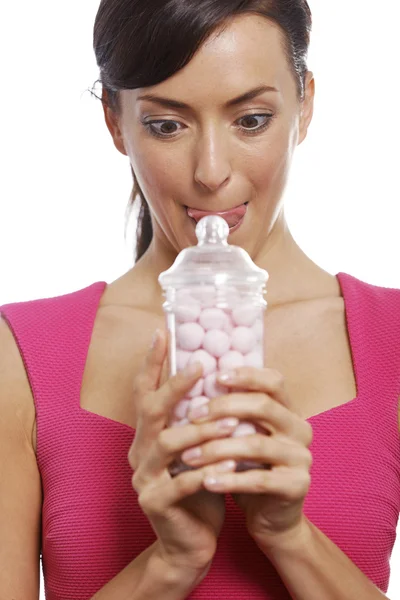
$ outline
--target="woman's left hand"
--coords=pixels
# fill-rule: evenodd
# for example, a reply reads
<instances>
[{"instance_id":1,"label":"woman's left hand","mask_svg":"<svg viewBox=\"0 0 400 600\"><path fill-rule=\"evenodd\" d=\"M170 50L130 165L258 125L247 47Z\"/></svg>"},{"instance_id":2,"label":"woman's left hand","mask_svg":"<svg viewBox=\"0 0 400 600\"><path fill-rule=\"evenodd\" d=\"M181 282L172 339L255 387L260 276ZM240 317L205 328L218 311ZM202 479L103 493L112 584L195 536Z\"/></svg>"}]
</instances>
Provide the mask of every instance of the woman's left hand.
<instances>
[{"instance_id":1,"label":"woman's left hand","mask_svg":"<svg viewBox=\"0 0 400 600\"><path fill-rule=\"evenodd\" d=\"M195 423L215 420L227 417L236 417L240 420L253 423L258 433L239 437L229 437L208 442L201 446L202 454L197 460L183 460L193 467L233 458L236 462L254 461L265 467L218 475L220 486L210 486L205 483L205 487L211 491L231 494L237 504L245 513L248 531L255 541L264 544L276 537L301 527L305 520L303 505L310 486L310 471L312 456L308 448L312 441L313 434L311 425L294 412L285 391L284 379L278 371L266 368L241 367L233 370L234 379L227 381L220 380L221 384L230 388L229 394L213 398L209 403L209 414L205 417L190 419Z\"/></svg>"}]
</instances>

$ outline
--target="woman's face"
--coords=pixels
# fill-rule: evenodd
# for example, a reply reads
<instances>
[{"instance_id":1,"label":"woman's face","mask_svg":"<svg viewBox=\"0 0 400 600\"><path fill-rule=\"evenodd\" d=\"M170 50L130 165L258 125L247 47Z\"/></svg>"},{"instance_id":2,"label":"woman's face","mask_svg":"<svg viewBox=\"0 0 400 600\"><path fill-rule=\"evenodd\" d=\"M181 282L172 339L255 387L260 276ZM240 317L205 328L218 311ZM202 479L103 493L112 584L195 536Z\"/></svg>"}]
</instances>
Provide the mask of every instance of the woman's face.
<instances>
[{"instance_id":1,"label":"woman's face","mask_svg":"<svg viewBox=\"0 0 400 600\"><path fill-rule=\"evenodd\" d=\"M282 207L282 198L295 148L306 136L312 116L314 89L312 73L307 74L306 100L300 104L296 95L296 83L285 58L282 43L282 35L278 27L260 16L239 16L222 34L209 38L186 67L167 80L155 86L121 91L122 112L117 127L113 129L109 117L107 123L118 149L129 157L138 182L152 211L154 235L153 251L165 253L172 259L184 248L196 244L195 223L188 215L186 207L215 212L225 211L248 202L246 215L240 227L229 235L229 243L243 247L254 259L262 253ZM262 85L275 88L234 104L228 102ZM143 98L146 94L182 102L188 107L174 107Z\"/></svg>"}]
</instances>

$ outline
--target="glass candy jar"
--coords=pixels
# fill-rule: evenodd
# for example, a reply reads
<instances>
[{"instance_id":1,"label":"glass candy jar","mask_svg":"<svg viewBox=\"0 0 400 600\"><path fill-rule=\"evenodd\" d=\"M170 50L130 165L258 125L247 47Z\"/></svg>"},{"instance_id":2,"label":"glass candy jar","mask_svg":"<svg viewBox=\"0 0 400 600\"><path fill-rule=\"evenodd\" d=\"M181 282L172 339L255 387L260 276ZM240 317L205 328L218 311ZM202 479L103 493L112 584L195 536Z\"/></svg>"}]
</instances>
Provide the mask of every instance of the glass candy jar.
<instances>
[{"instance_id":1,"label":"glass candy jar","mask_svg":"<svg viewBox=\"0 0 400 600\"><path fill-rule=\"evenodd\" d=\"M163 306L166 316L168 336L168 360L170 377L191 363L200 362L203 366L203 375L188 394L176 406L170 418L169 426L177 427L189 423L188 414L190 409L208 402L212 398L229 393L229 387L221 385L216 379L217 373L241 366L263 367L265 350L264 315L267 305L265 298L268 273L255 265L246 251L240 247L228 244L229 226L221 216L211 215L202 218L196 225L197 246L190 247L180 252L171 268L160 274L159 279L165 299ZM231 436L249 435L257 431L253 424L241 421ZM174 475L193 468L177 459L170 468L170 473ZM236 472L261 467L259 463L244 461L237 464Z\"/></svg>"}]
</instances>

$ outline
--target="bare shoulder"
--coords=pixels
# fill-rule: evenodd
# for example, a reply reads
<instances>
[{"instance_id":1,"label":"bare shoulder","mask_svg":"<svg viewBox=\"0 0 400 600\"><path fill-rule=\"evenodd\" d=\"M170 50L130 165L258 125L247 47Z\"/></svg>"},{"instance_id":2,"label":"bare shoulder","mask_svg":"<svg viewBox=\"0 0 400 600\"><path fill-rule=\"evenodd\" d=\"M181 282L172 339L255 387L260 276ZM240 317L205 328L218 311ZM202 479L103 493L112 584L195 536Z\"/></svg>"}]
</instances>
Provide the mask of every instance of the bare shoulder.
<instances>
[{"instance_id":1,"label":"bare shoulder","mask_svg":"<svg viewBox=\"0 0 400 600\"><path fill-rule=\"evenodd\" d=\"M155 294L143 281L142 273L133 269L130 273L125 275L108 286L101 299L96 318L95 326L93 334L99 341L113 338L123 349L141 352L144 346L149 345L155 329L165 325L165 319L162 307L162 297L155 298Z\"/></svg>"},{"instance_id":2,"label":"bare shoulder","mask_svg":"<svg viewBox=\"0 0 400 600\"><path fill-rule=\"evenodd\" d=\"M36 415L33 397L28 378L20 352L12 332L5 319L0 316L0 378L2 391L0 395L0 411L2 415L9 414L10 410L14 412L20 420L32 449L36 452Z\"/></svg>"}]
</instances>

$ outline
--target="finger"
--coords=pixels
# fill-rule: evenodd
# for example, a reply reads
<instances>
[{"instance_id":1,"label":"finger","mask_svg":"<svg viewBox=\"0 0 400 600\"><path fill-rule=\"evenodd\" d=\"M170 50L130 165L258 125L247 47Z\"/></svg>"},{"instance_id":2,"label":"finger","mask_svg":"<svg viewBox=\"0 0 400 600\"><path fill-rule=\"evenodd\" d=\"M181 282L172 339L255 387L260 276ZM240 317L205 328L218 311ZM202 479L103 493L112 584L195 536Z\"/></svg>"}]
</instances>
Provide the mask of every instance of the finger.
<instances>
[{"instance_id":1,"label":"finger","mask_svg":"<svg viewBox=\"0 0 400 600\"><path fill-rule=\"evenodd\" d=\"M150 391L158 389L163 365L167 352L167 344L165 332L158 328L153 334L152 343L143 360L141 369L135 379L134 383L135 393L142 395Z\"/></svg>"},{"instance_id":2,"label":"finger","mask_svg":"<svg viewBox=\"0 0 400 600\"><path fill-rule=\"evenodd\" d=\"M143 457L139 467L143 474L143 479L147 481L159 476L161 472L167 469L172 462L180 457L181 453L191 447L200 445L216 437L220 438L230 436L238 424L237 418L228 424L225 422L214 422L201 425L197 425L190 424L176 428L172 428L164 429L159 435L157 440Z\"/></svg>"},{"instance_id":3,"label":"finger","mask_svg":"<svg viewBox=\"0 0 400 600\"><path fill-rule=\"evenodd\" d=\"M266 393L274 397L274 399L287 408L292 409L290 401L286 392L284 378L280 372L274 369L249 367L239 367L230 372L231 378L228 380L222 380L223 372L217 376L220 382L233 388L243 388L249 391L257 391Z\"/></svg>"},{"instance_id":4,"label":"finger","mask_svg":"<svg viewBox=\"0 0 400 600\"><path fill-rule=\"evenodd\" d=\"M201 469L188 471L181 473L172 479L165 470L164 474L154 480L151 484L144 487L138 497L138 502L145 514L152 518L168 518L167 511L170 507L187 497L201 490L204 490L204 478L208 476L214 476L220 473L220 469L225 472L235 470L236 464L230 460L230 464L224 463ZM132 484L135 490L136 488L135 474L132 479Z\"/></svg>"},{"instance_id":5,"label":"finger","mask_svg":"<svg viewBox=\"0 0 400 600\"><path fill-rule=\"evenodd\" d=\"M282 439L278 439L273 436L267 436L260 434L252 434L241 437L231 437L221 440L216 439L203 443L198 449L201 453L196 456L191 456L192 448L185 451L182 455L182 460L186 465L197 467L223 460L232 459L238 462L245 460L262 464L291 467L300 466L304 466L310 468L312 461L312 455L304 446L287 442Z\"/></svg>"},{"instance_id":6,"label":"finger","mask_svg":"<svg viewBox=\"0 0 400 600\"><path fill-rule=\"evenodd\" d=\"M309 446L312 440L312 426L306 421L279 403L272 397L264 393L257 393L245 392L243 393L232 393L212 399L207 405L209 412L206 416L199 418L191 411L187 414L190 421L197 423L219 419L231 416L237 417L241 421L250 421L260 426L267 434L271 432L275 435L281 434L290 438L295 442Z\"/></svg>"},{"instance_id":7,"label":"finger","mask_svg":"<svg viewBox=\"0 0 400 600\"><path fill-rule=\"evenodd\" d=\"M210 491L228 493L271 494L279 495L283 501L295 502L303 499L307 494L309 490L311 482L311 477L309 472L304 469L294 468L290 469L286 468L284 469L275 468L271 470L251 470L237 473L215 474L210 480L208 474L204 479L204 487Z\"/></svg>"},{"instance_id":8,"label":"finger","mask_svg":"<svg viewBox=\"0 0 400 600\"><path fill-rule=\"evenodd\" d=\"M180 400L184 398L193 387L202 374L202 365L195 363L172 377L161 387L156 391L146 391L138 387L136 402L137 423L134 441L129 451L128 457L131 467L135 469L151 446L158 435L167 425L171 417L172 411L174 407Z\"/></svg>"}]
</instances>

